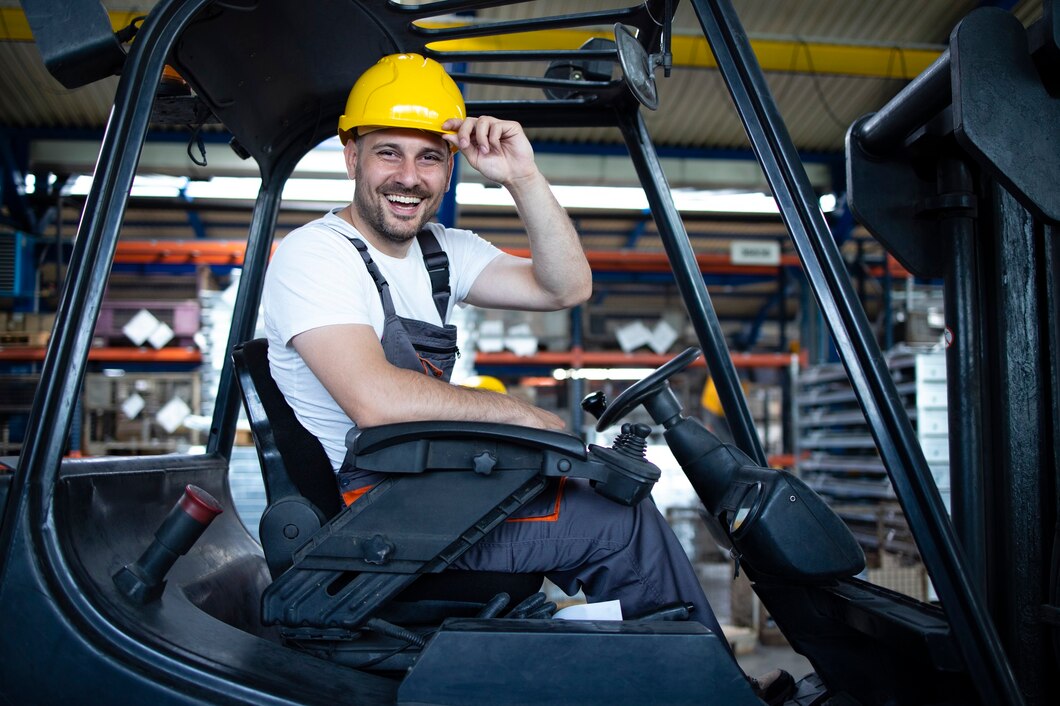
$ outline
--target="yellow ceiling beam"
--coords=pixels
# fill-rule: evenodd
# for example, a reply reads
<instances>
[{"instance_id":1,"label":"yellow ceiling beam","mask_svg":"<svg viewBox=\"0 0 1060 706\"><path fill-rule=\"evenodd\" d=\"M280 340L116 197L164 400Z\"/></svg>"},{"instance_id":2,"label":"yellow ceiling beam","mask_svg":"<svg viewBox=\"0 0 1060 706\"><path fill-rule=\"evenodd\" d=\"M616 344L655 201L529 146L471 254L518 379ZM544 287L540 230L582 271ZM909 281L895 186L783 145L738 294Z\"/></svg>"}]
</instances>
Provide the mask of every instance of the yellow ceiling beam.
<instances>
[{"instance_id":1,"label":"yellow ceiling beam","mask_svg":"<svg viewBox=\"0 0 1060 706\"><path fill-rule=\"evenodd\" d=\"M22 8L0 8L0 41L29 42L33 41L32 33ZM110 11L109 15L112 28L116 31L128 26L137 17L147 14L142 11Z\"/></svg>"},{"instance_id":2,"label":"yellow ceiling beam","mask_svg":"<svg viewBox=\"0 0 1060 706\"><path fill-rule=\"evenodd\" d=\"M878 78L913 79L941 55L941 50L892 46L894 47L768 39L751 39L751 45L764 71L810 73ZM613 38L611 31L591 31L580 29L562 29L443 41L430 44L430 48L440 51L480 51L577 49L592 37ZM673 63L675 67L717 69L717 64L705 38L701 36L675 35L672 40ZM451 27L457 24L424 21L424 27Z\"/></svg>"},{"instance_id":3,"label":"yellow ceiling beam","mask_svg":"<svg viewBox=\"0 0 1060 706\"><path fill-rule=\"evenodd\" d=\"M763 69L768 72L795 72L879 78L913 79L940 55L940 50L919 48L878 46L768 39L751 39L751 45ZM443 51L479 51L576 49L593 37L612 38L612 34L606 30L560 29L437 42L430 45L432 49ZM716 62L705 39L701 36L675 35L672 42L673 63L675 67L710 69L716 68ZM0 41L32 42L33 37L23 11L19 8L0 8ZM125 27L137 16L137 12L110 12L111 23L115 30ZM424 22L422 26L436 28L457 26L456 23Z\"/></svg>"}]
</instances>

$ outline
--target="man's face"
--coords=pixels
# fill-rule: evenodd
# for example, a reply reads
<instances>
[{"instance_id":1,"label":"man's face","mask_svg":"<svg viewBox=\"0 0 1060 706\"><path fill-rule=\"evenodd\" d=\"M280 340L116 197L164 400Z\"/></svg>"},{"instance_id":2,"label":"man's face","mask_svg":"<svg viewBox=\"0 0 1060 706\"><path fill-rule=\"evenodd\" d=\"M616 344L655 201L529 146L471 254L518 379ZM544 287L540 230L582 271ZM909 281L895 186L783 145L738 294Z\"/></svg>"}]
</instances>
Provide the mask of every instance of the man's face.
<instances>
[{"instance_id":1,"label":"man's face","mask_svg":"<svg viewBox=\"0 0 1060 706\"><path fill-rule=\"evenodd\" d=\"M357 226L370 228L380 238L396 243L409 242L436 213L447 188L452 166L449 144L436 135L416 130L400 129L387 129L373 132L348 142L346 152L347 166L356 182L353 206L361 222Z\"/></svg>"}]
</instances>

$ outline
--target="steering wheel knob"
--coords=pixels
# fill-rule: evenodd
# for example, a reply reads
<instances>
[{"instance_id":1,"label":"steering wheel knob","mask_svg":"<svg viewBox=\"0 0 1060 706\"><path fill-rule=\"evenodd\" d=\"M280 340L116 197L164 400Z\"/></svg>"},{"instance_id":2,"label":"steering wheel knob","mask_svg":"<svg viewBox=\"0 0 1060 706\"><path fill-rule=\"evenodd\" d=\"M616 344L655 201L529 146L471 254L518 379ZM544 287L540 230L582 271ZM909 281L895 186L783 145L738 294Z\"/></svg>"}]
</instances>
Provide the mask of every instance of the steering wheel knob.
<instances>
[{"instance_id":1,"label":"steering wheel knob","mask_svg":"<svg viewBox=\"0 0 1060 706\"><path fill-rule=\"evenodd\" d=\"M602 390L598 390L587 395L582 399L581 404L582 409L590 414L597 419L602 415L607 406L606 394Z\"/></svg>"}]
</instances>

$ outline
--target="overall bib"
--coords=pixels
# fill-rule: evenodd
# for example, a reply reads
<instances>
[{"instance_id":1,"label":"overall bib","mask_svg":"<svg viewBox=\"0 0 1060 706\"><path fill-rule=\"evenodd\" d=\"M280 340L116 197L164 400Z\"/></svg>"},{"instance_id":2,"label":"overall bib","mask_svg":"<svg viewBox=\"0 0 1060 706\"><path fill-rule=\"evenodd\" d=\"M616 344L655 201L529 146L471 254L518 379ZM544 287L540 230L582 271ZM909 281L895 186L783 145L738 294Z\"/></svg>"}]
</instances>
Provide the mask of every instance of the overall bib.
<instances>
[{"instance_id":1,"label":"overall bib","mask_svg":"<svg viewBox=\"0 0 1060 706\"><path fill-rule=\"evenodd\" d=\"M445 323L450 291L448 258L429 229L423 229L416 235L431 282L433 299L443 326L399 316L396 311L388 283L361 239L341 233L358 251L378 291L384 314L384 325L380 342L387 361L396 367L423 373L445 382L449 382L459 351L457 345L457 327ZM345 504L349 505L371 489L383 476L377 473L347 472L344 465L338 472L339 489Z\"/></svg>"},{"instance_id":2,"label":"overall bib","mask_svg":"<svg viewBox=\"0 0 1060 706\"><path fill-rule=\"evenodd\" d=\"M396 312L388 283L373 260L364 242L357 238L348 238L358 251L379 292L384 314L384 325L381 342L387 360L394 366L420 372L447 382L450 378L458 354L456 326L445 322L450 293L448 257L440 247L434 235L424 228L417 236L432 285L432 295L443 325L439 326L431 323L399 316Z\"/></svg>"},{"instance_id":3,"label":"overall bib","mask_svg":"<svg viewBox=\"0 0 1060 706\"><path fill-rule=\"evenodd\" d=\"M719 635L723 634L684 549L650 498L631 508L620 505L596 493L586 481L561 478L462 555L452 566L464 570L518 573L543 573L570 596L582 589L590 602L619 599L626 617L634 617L666 604L682 601L695 606L691 617ZM397 316L388 284L361 240L344 234L357 249L379 292L385 317L381 341L387 360L394 365L448 381L457 357L456 326L444 323L450 293L448 259L432 233L425 229L417 235L432 285L432 292L443 326ZM338 479L344 503L350 505L371 489L383 474L345 473L341 468Z\"/></svg>"}]
</instances>

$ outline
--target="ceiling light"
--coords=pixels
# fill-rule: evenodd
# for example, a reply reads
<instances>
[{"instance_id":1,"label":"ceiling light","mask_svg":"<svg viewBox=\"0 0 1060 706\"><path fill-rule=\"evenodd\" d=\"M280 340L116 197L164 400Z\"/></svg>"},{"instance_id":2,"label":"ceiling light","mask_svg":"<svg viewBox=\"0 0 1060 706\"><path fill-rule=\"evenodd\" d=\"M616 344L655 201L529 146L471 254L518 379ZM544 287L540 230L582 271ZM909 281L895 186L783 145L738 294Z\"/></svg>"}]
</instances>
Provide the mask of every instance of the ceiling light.
<instances>
[{"instance_id":1,"label":"ceiling light","mask_svg":"<svg viewBox=\"0 0 1060 706\"><path fill-rule=\"evenodd\" d=\"M178 177L139 175L134 179L132 196L173 198L183 195L190 199L215 199L252 201L257 198L261 185L260 177L216 177L202 181ZM779 209L772 196L766 193L716 190L677 189L670 192L677 210L684 213L777 214ZM551 189L563 208L645 212L650 208L644 190L638 187L555 185ZM349 202L353 190L352 183L346 179L292 177L285 183L282 198L289 201L341 204ZM514 200L508 191L498 186L465 182L456 185L456 201L461 206L515 207ZM66 192L71 195L87 195L93 179L85 174L77 177ZM826 194L819 199L822 211L829 212L836 208L836 195ZM34 187L27 179L27 191Z\"/></svg>"},{"instance_id":2,"label":"ceiling light","mask_svg":"<svg viewBox=\"0 0 1060 706\"><path fill-rule=\"evenodd\" d=\"M656 370L656 368L633 368L578 368L566 369L560 368L553 370L552 377L557 380L577 379L603 381L638 381L645 378Z\"/></svg>"}]
</instances>

